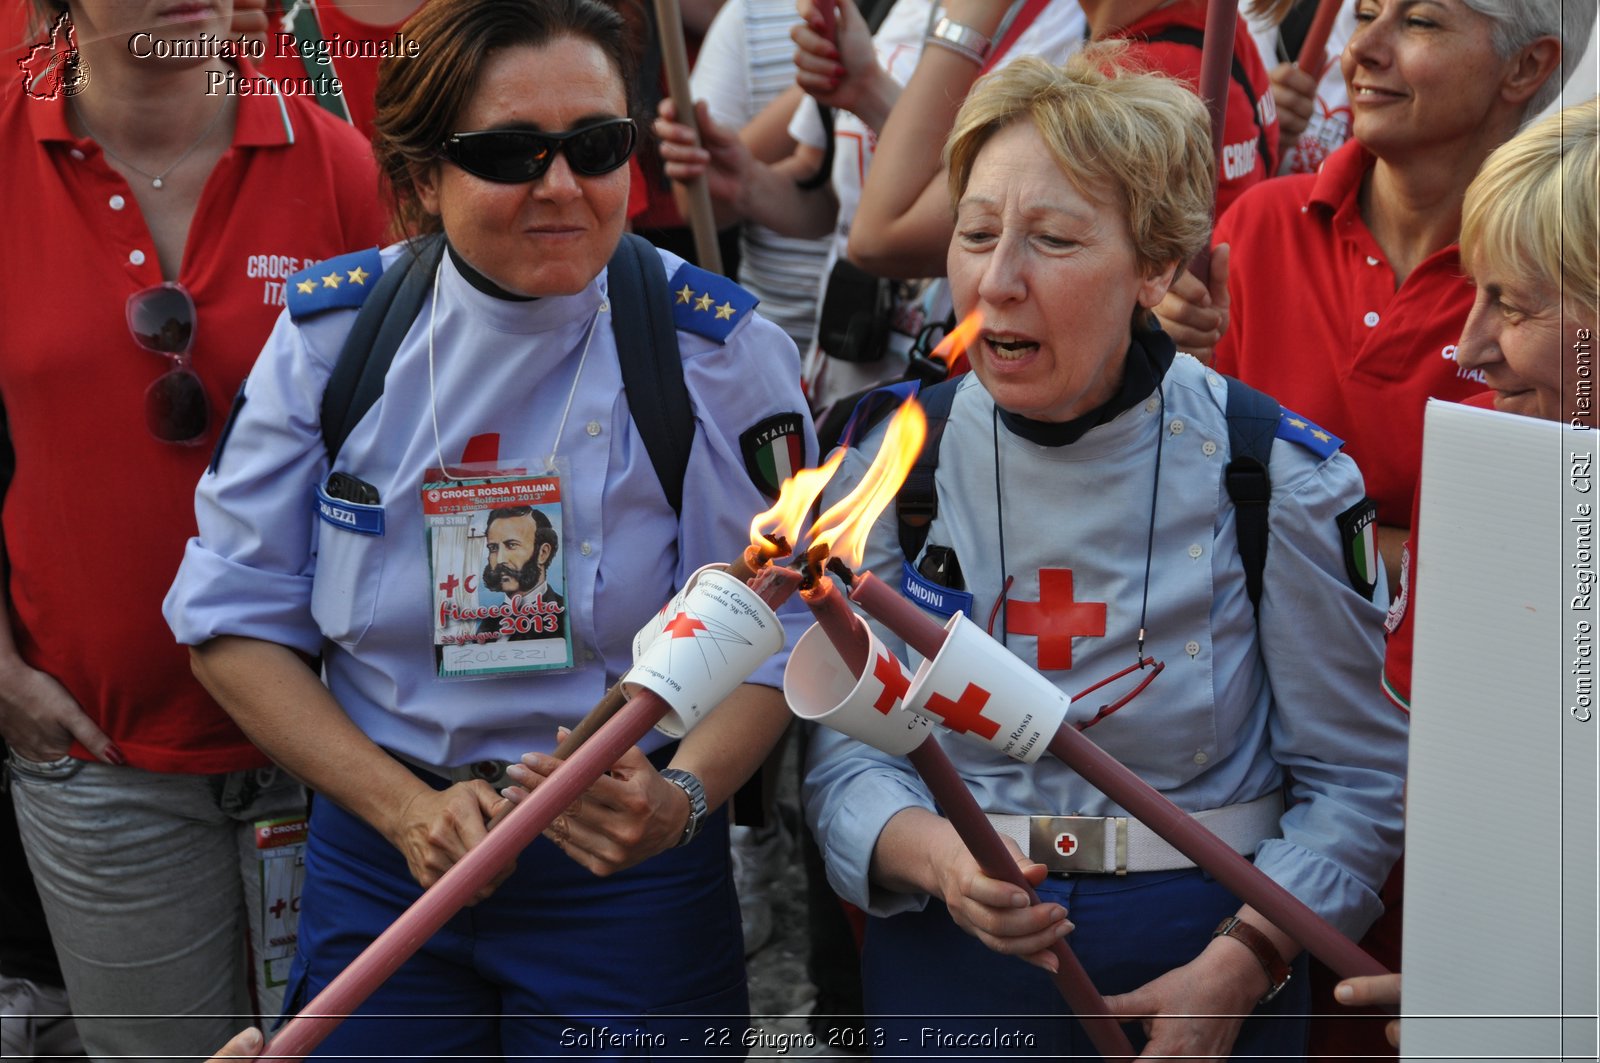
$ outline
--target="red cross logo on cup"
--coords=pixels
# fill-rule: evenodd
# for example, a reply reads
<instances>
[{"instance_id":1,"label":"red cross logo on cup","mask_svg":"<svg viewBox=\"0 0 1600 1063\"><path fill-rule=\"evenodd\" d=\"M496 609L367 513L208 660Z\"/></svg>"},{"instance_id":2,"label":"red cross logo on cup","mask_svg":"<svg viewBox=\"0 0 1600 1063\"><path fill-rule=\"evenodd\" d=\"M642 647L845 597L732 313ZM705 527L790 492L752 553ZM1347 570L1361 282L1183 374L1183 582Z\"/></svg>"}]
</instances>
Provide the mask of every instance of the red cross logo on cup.
<instances>
[{"instance_id":1,"label":"red cross logo on cup","mask_svg":"<svg viewBox=\"0 0 1600 1063\"><path fill-rule=\"evenodd\" d=\"M1076 852L1079 843L1075 835L1069 832L1064 832L1057 835L1054 844L1055 849L1064 856L1071 856Z\"/></svg>"}]
</instances>

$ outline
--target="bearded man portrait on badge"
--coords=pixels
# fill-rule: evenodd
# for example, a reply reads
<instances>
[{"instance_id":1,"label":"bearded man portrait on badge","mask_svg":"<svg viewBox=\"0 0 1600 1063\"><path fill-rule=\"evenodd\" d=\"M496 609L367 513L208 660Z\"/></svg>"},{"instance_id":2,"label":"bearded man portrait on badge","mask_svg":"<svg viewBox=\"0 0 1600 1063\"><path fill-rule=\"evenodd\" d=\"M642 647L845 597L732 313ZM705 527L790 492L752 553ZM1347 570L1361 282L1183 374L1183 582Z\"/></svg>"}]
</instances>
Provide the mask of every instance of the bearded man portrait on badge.
<instances>
[{"instance_id":1,"label":"bearded man portrait on badge","mask_svg":"<svg viewBox=\"0 0 1600 1063\"><path fill-rule=\"evenodd\" d=\"M483 572L483 588L489 591L498 591L511 600L519 613L526 611L537 621L525 631L521 625L503 640L514 641L563 637L565 626L565 600L548 581L551 563L559 547L559 534L546 514L531 506L512 506L490 510L486 527L487 560ZM500 618L486 618L479 623L478 633L492 633L502 629Z\"/></svg>"}]
</instances>

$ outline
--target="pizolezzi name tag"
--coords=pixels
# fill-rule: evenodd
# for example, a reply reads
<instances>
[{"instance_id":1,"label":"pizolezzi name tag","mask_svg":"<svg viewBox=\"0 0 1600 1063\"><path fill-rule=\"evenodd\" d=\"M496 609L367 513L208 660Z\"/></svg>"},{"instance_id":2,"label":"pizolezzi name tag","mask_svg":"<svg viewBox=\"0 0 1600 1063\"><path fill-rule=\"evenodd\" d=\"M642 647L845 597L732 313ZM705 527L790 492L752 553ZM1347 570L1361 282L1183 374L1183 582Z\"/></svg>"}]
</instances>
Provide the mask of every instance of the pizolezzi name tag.
<instances>
[{"instance_id":1,"label":"pizolezzi name tag","mask_svg":"<svg viewBox=\"0 0 1600 1063\"><path fill-rule=\"evenodd\" d=\"M323 486L319 484L316 489L318 515L323 521L345 530L372 536L384 535L384 508L380 505L367 505L334 498L327 494Z\"/></svg>"}]
</instances>

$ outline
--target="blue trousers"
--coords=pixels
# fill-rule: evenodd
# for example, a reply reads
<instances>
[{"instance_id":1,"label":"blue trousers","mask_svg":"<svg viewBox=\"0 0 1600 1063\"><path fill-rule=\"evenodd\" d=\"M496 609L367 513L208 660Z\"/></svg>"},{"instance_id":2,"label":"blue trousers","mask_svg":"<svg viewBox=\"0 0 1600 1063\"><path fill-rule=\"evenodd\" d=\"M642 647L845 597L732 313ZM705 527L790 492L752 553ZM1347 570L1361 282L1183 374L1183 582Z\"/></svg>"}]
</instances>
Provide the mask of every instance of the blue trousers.
<instances>
[{"instance_id":1,"label":"blue trousers","mask_svg":"<svg viewBox=\"0 0 1600 1063\"><path fill-rule=\"evenodd\" d=\"M519 856L516 872L487 900L460 912L320 1046L318 1057L503 1059L516 1056L559 1055L621 1059L662 1055L743 1055L748 1006L739 915L730 870L726 816L718 813L691 845L667 851L617 875L598 879L541 836ZM330 801L317 800L313 807L297 954L287 1000L290 1013L304 1007L421 893L399 852L371 828Z\"/></svg>"},{"instance_id":2,"label":"blue trousers","mask_svg":"<svg viewBox=\"0 0 1600 1063\"><path fill-rule=\"evenodd\" d=\"M876 1056L898 1059L1045 1057L1099 1058L1047 973L1014 957L997 954L955 925L943 903L932 901L924 911L868 920L863 952L864 1002L869 1015L864 1033ZM1239 902L1204 872L1191 870L1108 876L1050 876L1038 890L1041 899L1065 905L1075 929L1066 940L1103 995L1128 992L1199 955L1220 920L1238 909ZM1304 1058L1308 984L1303 956L1285 990L1244 1024L1234 1050L1235 1059ZM1125 1027L1137 1052L1145 1042L1137 1023Z\"/></svg>"}]
</instances>

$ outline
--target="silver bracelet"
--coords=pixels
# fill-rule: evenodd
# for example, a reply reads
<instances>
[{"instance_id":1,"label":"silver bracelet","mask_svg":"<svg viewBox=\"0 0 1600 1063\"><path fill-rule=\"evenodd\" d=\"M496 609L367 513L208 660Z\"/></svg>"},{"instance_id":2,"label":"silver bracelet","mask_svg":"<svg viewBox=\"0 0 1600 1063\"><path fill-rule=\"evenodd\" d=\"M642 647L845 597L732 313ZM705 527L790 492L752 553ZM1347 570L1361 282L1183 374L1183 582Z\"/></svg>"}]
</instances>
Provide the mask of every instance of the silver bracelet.
<instances>
[{"instance_id":1,"label":"silver bracelet","mask_svg":"<svg viewBox=\"0 0 1600 1063\"><path fill-rule=\"evenodd\" d=\"M982 66L991 48L991 40L975 29L953 21L947 17L941 17L925 37L925 42L959 54Z\"/></svg>"},{"instance_id":2,"label":"silver bracelet","mask_svg":"<svg viewBox=\"0 0 1600 1063\"><path fill-rule=\"evenodd\" d=\"M703 786L699 778L687 770L669 767L660 770L661 777L670 783L682 789L688 799L690 808L688 819L675 847L685 846L698 835L704 824L708 814L708 807Z\"/></svg>"}]
</instances>

